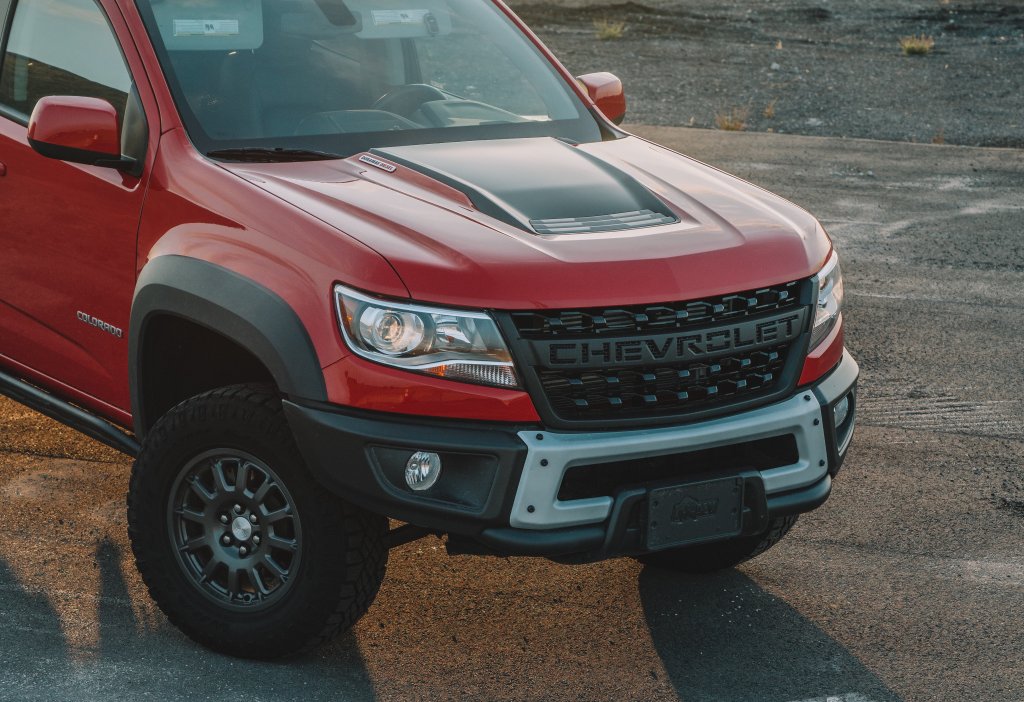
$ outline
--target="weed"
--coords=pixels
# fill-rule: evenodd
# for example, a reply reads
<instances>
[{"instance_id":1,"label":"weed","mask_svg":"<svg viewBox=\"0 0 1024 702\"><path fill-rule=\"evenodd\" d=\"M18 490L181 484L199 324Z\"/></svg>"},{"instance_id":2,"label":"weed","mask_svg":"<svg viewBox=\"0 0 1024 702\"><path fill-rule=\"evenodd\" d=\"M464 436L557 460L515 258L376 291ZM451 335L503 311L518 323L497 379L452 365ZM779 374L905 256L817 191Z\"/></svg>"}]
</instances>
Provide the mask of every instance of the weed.
<instances>
[{"instance_id":1,"label":"weed","mask_svg":"<svg viewBox=\"0 0 1024 702\"><path fill-rule=\"evenodd\" d=\"M899 43L902 50L905 55L928 55L934 48L935 42L933 37L922 34L919 36L914 35L902 37Z\"/></svg>"},{"instance_id":2,"label":"weed","mask_svg":"<svg viewBox=\"0 0 1024 702\"><path fill-rule=\"evenodd\" d=\"M626 23L622 21L615 21L607 19L596 19L592 22L596 32L597 39L602 40L607 40L620 39L624 34L626 27Z\"/></svg>"},{"instance_id":3,"label":"weed","mask_svg":"<svg viewBox=\"0 0 1024 702\"><path fill-rule=\"evenodd\" d=\"M769 119L773 119L775 115L775 106L778 99L773 99L765 106L762 113L764 118Z\"/></svg>"},{"instance_id":4,"label":"weed","mask_svg":"<svg viewBox=\"0 0 1024 702\"><path fill-rule=\"evenodd\" d=\"M737 107L727 111L719 112L714 119L715 124L718 129L726 131L743 131L746 127L746 122L749 116L749 108L743 107Z\"/></svg>"},{"instance_id":5,"label":"weed","mask_svg":"<svg viewBox=\"0 0 1024 702\"><path fill-rule=\"evenodd\" d=\"M943 128L940 128L935 134L932 138L932 143L939 145L947 143L946 142Z\"/></svg>"}]
</instances>

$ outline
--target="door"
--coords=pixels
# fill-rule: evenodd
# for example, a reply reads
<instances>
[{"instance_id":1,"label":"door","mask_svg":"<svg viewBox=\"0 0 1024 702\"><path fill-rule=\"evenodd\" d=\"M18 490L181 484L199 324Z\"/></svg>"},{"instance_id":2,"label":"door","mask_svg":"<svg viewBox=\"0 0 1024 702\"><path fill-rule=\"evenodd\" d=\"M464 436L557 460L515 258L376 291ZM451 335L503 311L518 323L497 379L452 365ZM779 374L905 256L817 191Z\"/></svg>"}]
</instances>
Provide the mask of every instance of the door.
<instances>
[{"instance_id":1,"label":"door","mask_svg":"<svg viewBox=\"0 0 1024 702\"><path fill-rule=\"evenodd\" d=\"M29 147L26 134L29 116L39 98L52 95L71 95L101 98L110 102L119 113L123 132L126 110L137 120L142 110L131 74L105 10L94 0L12 0L0 74L0 183L0 365L14 368L34 381L73 398L106 415L123 419L130 408L127 371L127 327L135 281L136 235L144 196L145 174L140 178L113 169L74 164L43 157Z\"/></svg>"}]
</instances>

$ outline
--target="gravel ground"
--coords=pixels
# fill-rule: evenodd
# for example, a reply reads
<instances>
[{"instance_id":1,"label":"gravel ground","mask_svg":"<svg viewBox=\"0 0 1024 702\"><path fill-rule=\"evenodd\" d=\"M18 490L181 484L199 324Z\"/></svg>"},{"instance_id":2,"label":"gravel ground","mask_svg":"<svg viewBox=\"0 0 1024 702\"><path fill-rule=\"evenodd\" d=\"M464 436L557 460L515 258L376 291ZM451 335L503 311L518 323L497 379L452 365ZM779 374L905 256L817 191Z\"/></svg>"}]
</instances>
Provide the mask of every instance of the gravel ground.
<instances>
[{"instance_id":1,"label":"gravel ground","mask_svg":"<svg viewBox=\"0 0 1024 702\"><path fill-rule=\"evenodd\" d=\"M0 397L0 700L245 700L553 700L667 702L1019 702L1024 699L1024 555L1024 403L1019 390L1024 371L1024 253L1020 231L1024 166L1019 151L646 127L642 134L772 189L817 213L843 252L849 304L847 341L862 367L859 430L828 504L803 518L779 547L735 570L704 578L678 576L625 559L572 568L541 560L446 557L442 542L429 538L394 550L380 598L350 634L308 657L277 665L227 659L195 646L165 621L143 589L131 559L123 516L129 461Z\"/></svg>"},{"instance_id":2,"label":"gravel ground","mask_svg":"<svg viewBox=\"0 0 1024 702\"><path fill-rule=\"evenodd\" d=\"M511 4L575 74L608 70L623 78L630 103L630 123L715 128L718 114L742 119L745 130L973 145L1024 147L1024 3L975 0L746 0L735 2L716 0L648 0L644 3L567 0L548 2L518 1ZM928 56L903 56L899 46L900 37L924 34L935 38L935 50ZM622 37L595 43L595 20L626 23Z\"/></svg>"}]
</instances>

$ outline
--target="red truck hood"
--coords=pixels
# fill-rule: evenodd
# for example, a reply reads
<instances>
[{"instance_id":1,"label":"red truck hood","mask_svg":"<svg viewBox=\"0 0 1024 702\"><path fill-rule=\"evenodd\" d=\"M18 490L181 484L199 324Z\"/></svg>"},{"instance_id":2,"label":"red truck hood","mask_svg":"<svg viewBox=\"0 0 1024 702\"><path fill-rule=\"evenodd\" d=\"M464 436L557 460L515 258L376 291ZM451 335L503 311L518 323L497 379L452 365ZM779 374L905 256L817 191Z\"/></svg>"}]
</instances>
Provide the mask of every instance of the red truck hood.
<instances>
[{"instance_id":1,"label":"red truck hood","mask_svg":"<svg viewBox=\"0 0 1024 702\"><path fill-rule=\"evenodd\" d=\"M343 160L279 164L231 164L228 169L381 253L398 272L414 300L452 305L504 309L556 308L674 301L752 289L811 276L823 264L831 247L826 235L809 214L785 200L703 164L632 136L620 140L574 146L549 138L416 146L381 150ZM621 215L611 226L602 215ZM632 222L642 227L620 231Z\"/></svg>"}]
</instances>

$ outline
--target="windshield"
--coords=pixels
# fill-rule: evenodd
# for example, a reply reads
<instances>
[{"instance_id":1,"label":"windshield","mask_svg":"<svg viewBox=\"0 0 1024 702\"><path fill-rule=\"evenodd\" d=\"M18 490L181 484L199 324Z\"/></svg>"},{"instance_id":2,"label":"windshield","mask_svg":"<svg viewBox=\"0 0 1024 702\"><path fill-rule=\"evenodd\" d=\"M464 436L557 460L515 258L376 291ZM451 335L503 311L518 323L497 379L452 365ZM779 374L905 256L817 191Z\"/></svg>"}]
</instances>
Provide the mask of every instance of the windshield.
<instances>
[{"instance_id":1,"label":"windshield","mask_svg":"<svg viewBox=\"0 0 1024 702\"><path fill-rule=\"evenodd\" d=\"M304 150L348 156L370 148L434 142L549 136L584 142L600 140L602 133L593 115L538 50L495 5L484 0L137 0L190 136L201 152L230 158L243 150L283 150L283 160Z\"/></svg>"}]
</instances>

